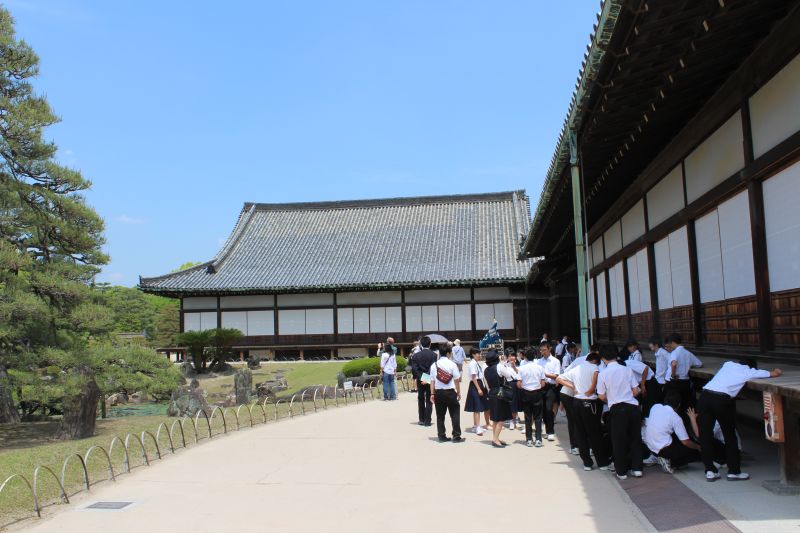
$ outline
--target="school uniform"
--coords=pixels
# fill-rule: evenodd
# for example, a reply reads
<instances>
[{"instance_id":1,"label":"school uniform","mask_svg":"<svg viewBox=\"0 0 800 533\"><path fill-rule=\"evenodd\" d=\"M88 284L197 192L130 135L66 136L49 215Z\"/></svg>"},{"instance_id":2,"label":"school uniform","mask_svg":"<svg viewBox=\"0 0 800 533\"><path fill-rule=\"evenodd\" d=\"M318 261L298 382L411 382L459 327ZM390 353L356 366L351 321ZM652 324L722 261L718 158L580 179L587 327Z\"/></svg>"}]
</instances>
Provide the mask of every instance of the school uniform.
<instances>
[{"instance_id":1,"label":"school uniform","mask_svg":"<svg viewBox=\"0 0 800 533\"><path fill-rule=\"evenodd\" d=\"M665 390L676 390L681 396L681 401L678 412L683 416L687 409L695 406L695 399L691 381L689 375L690 369L694 367L702 367L702 362L691 352L681 345L679 345L669 354L668 363L665 377L666 381ZM676 362L676 374L674 378L672 376L672 362Z\"/></svg>"},{"instance_id":2,"label":"school uniform","mask_svg":"<svg viewBox=\"0 0 800 533\"><path fill-rule=\"evenodd\" d=\"M423 384L422 379L423 374L428 374L431 366L436 361L437 357L435 353L427 347L417 352L412 359L411 363L413 376L416 381L418 400L418 416L419 424L429 426L431 423L433 406L430 399L431 392L429 382Z\"/></svg>"},{"instance_id":3,"label":"school uniform","mask_svg":"<svg viewBox=\"0 0 800 533\"><path fill-rule=\"evenodd\" d=\"M535 424L535 438L538 442L542 440L542 417L543 403L542 382L545 378L544 371L542 367L536 364L529 364L520 367L518 372L521 384L521 400L522 408L524 413L526 440L531 442L533 433L533 427Z\"/></svg>"},{"instance_id":4,"label":"school uniform","mask_svg":"<svg viewBox=\"0 0 800 533\"><path fill-rule=\"evenodd\" d=\"M465 411L482 413L488 410L488 388L485 382L483 369L478 361L470 360L468 364L468 377L470 381L465 406ZM482 396L478 393L478 389L472 380L473 376L476 379L483 394Z\"/></svg>"},{"instance_id":5,"label":"school uniform","mask_svg":"<svg viewBox=\"0 0 800 533\"><path fill-rule=\"evenodd\" d=\"M495 364L486 368L484 374L489 390L489 403L490 419L494 422L505 422L512 419L511 404L496 397L505 380L509 380L519 379L518 374L509 368L499 364Z\"/></svg>"},{"instance_id":6,"label":"school uniform","mask_svg":"<svg viewBox=\"0 0 800 533\"><path fill-rule=\"evenodd\" d=\"M698 407L698 428L700 432L700 437L702 458L706 471L718 472L713 463L714 443L714 428L715 422L719 422L725 445L726 459L729 474L739 474L741 470L741 460L736 431L736 412L735 399L747 381L751 379L767 378L771 375L769 371L754 369L728 360L701 391Z\"/></svg>"},{"instance_id":7,"label":"school uniform","mask_svg":"<svg viewBox=\"0 0 800 533\"><path fill-rule=\"evenodd\" d=\"M642 362L642 357L641 353L638 349L633 352L629 353L627 360L632 360Z\"/></svg>"},{"instance_id":8,"label":"school uniform","mask_svg":"<svg viewBox=\"0 0 800 533\"><path fill-rule=\"evenodd\" d=\"M555 416L553 412L553 407L558 401L558 397L555 379L545 377L546 384L543 393L543 417L545 428L545 432L549 435L554 435L554 428ZM545 374L552 374L559 375L561 368L560 362L556 357L552 355L546 358L544 357L536 359L535 363L543 368Z\"/></svg>"},{"instance_id":9,"label":"school uniform","mask_svg":"<svg viewBox=\"0 0 800 533\"><path fill-rule=\"evenodd\" d=\"M430 368L429 373L434 384L435 394L434 403L436 412L438 436L440 440L446 440L445 416L449 411L452 427L452 439L459 439L461 435L460 418L460 406L456 389L456 381L460 379L461 375L457 365L446 357L440 357ZM438 374L439 368L450 375L451 379L446 383L439 379Z\"/></svg>"},{"instance_id":10,"label":"school uniform","mask_svg":"<svg viewBox=\"0 0 800 533\"><path fill-rule=\"evenodd\" d=\"M585 362L573 367L563 374L561 378L569 381L575 386L574 397L565 401L565 406L568 400L572 405L572 415L574 420L576 444L581 458L585 467L593 466L590 449L594 451L595 459L600 467L608 466L610 462L603 442L601 426L602 404L599 400L596 393L585 394L591 387L595 375L600 372L596 364ZM563 390L570 389L565 386Z\"/></svg>"},{"instance_id":11,"label":"school uniform","mask_svg":"<svg viewBox=\"0 0 800 533\"><path fill-rule=\"evenodd\" d=\"M655 362L655 378L656 382L653 396L655 403L662 403L663 401L664 388L666 381L666 374L669 370L669 353L664 347L660 347L654 352Z\"/></svg>"},{"instance_id":12,"label":"school uniform","mask_svg":"<svg viewBox=\"0 0 800 533\"><path fill-rule=\"evenodd\" d=\"M609 409L610 433L615 468L618 476L623 476L627 475L628 470L641 471L643 466L641 435L641 412L632 391L638 384L632 371L614 361L609 363L604 371L598 375L597 394L605 396Z\"/></svg>"},{"instance_id":13,"label":"school uniform","mask_svg":"<svg viewBox=\"0 0 800 533\"><path fill-rule=\"evenodd\" d=\"M657 383L654 378L654 374L650 367L639 360L633 359L628 359L624 365L632 370L637 381L641 384L643 375L645 379L645 389L642 393L639 398L643 413L644 418L648 417L652 407L656 402L656 392Z\"/></svg>"},{"instance_id":14,"label":"school uniform","mask_svg":"<svg viewBox=\"0 0 800 533\"><path fill-rule=\"evenodd\" d=\"M657 404L652 407L643 432L643 440L650 452L655 455L669 460L672 467L677 468L700 460L700 451L685 446L681 441L688 440L689 436L683 421L673 408L667 405Z\"/></svg>"}]
</instances>

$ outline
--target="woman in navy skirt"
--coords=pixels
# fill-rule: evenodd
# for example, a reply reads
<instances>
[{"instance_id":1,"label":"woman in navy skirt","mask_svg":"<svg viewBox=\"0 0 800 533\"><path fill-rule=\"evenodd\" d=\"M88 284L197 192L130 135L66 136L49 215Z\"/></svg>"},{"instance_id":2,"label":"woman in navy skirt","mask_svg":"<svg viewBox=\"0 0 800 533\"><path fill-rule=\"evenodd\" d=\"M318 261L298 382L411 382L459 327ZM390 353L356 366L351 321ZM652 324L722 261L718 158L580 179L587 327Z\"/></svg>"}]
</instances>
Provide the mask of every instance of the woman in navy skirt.
<instances>
[{"instance_id":1,"label":"woman in navy skirt","mask_svg":"<svg viewBox=\"0 0 800 533\"><path fill-rule=\"evenodd\" d=\"M480 362L480 351L472 347L467 356L468 361L467 368L467 376L470 380L465 406L465 411L473 413L474 426L471 430L478 435L483 435L484 430L488 428L490 422L489 417L488 391ZM481 413L483 413L485 420L486 427L481 427L480 422Z\"/></svg>"}]
</instances>

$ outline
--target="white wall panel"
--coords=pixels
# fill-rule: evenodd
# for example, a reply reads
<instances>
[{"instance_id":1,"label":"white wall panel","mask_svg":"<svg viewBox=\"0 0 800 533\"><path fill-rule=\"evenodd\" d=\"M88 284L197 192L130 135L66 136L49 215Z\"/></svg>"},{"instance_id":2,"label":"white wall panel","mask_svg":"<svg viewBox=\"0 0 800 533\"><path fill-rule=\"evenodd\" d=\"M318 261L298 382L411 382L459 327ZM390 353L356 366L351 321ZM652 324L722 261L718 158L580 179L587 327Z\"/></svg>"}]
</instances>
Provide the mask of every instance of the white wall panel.
<instances>
[{"instance_id":1,"label":"white wall panel","mask_svg":"<svg viewBox=\"0 0 800 533\"><path fill-rule=\"evenodd\" d=\"M605 253L607 257L611 256L622 248L622 243L621 226L620 221L616 221L604 234L603 237L605 245Z\"/></svg>"},{"instance_id":2,"label":"white wall panel","mask_svg":"<svg viewBox=\"0 0 800 533\"><path fill-rule=\"evenodd\" d=\"M372 304L397 303L401 303L401 291L368 291L366 292L346 292L337 294L337 305L355 305Z\"/></svg>"},{"instance_id":3,"label":"white wall panel","mask_svg":"<svg viewBox=\"0 0 800 533\"><path fill-rule=\"evenodd\" d=\"M609 271L609 292L611 299L611 304L612 316L621 316L626 314L626 308L624 296L624 275L622 262L619 262L612 267Z\"/></svg>"},{"instance_id":4,"label":"white wall panel","mask_svg":"<svg viewBox=\"0 0 800 533\"><path fill-rule=\"evenodd\" d=\"M200 313L193 312L189 313L184 313L183 317L184 323L184 332L193 331L201 331L201 324Z\"/></svg>"},{"instance_id":5,"label":"white wall panel","mask_svg":"<svg viewBox=\"0 0 800 533\"><path fill-rule=\"evenodd\" d=\"M647 205L649 225L651 229L667 219L685 207L681 166L678 165L656 184L647 194Z\"/></svg>"},{"instance_id":6,"label":"white wall panel","mask_svg":"<svg viewBox=\"0 0 800 533\"><path fill-rule=\"evenodd\" d=\"M604 273L600 273L596 278L597 284L598 312L599 318L607 318L607 312L606 286Z\"/></svg>"},{"instance_id":7,"label":"white wall panel","mask_svg":"<svg viewBox=\"0 0 800 533\"><path fill-rule=\"evenodd\" d=\"M626 258L628 273L628 289L630 300L630 313L635 314L641 312L639 292L638 267L636 255Z\"/></svg>"},{"instance_id":8,"label":"white wall panel","mask_svg":"<svg viewBox=\"0 0 800 533\"><path fill-rule=\"evenodd\" d=\"M243 335L248 335L247 312L243 311L226 311L221 313L221 323L223 328L230 328L237 329L242 332Z\"/></svg>"},{"instance_id":9,"label":"white wall panel","mask_svg":"<svg viewBox=\"0 0 800 533\"><path fill-rule=\"evenodd\" d=\"M312 306L329 305L333 305L333 294L329 293L310 293L308 294L279 294L277 302L279 307Z\"/></svg>"},{"instance_id":10,"label":"white wall panel","mask_svg":"<svg viewBox=\"0 0 800 533\"><path fill-rule=\"evenodd\" d=\"M695 221L695 228L697 248L698 270L700 289L700 298L702 303L722 300L725 298L724 291L721 248L720 246L719 225L717 210L716 209Z\"/></svg>"},{"instance_id":11,"label":"white wall panel","mask_svg":"<svg viewBox=\"0 0 800 533\"><path fill-rule=\"evenodd\" d=\"M220 298L220 308L249 308L270 307L274 306L274 295L240 295L238 296L224 296Z\"/></svg>"},{"instance_id":12,"label":"white wall panel","mask_svg":"<svg viewBox=\"0 0 800 533\"><path fill-rule=\"evenodd\" d=\"M306 334L333 334L334 332L333 309L308 309L306 312L305 323Z\"/></svg>"},{"instance_id":13,"label":"white wall panel","mask_svg":"<svg viewBox=\"0 0 800 533\"><path fill-rule=\"evenodd\" d=\"M217 329L217 312L200 312L201 320L201 330Z\"/></svg>"},{"instance_id":14,"label":"white wall panel","mask_svg":"<svg viewBox=\"0 0 800 533\"><path fill-rule=\"evenodd\" d=\"M344 334L353 334L353 308L339 308L337 311L337 322L338 332Z\"/></svg>"},{"instance_id":15,"label":"white wall panel","mask_svg":"<svg viewBox=\"0 0 800 533\"><path fill-rule=\"evenodd\" d=\"M410 290L405 293L407 303L447 302L452 301L470 301L470 289L455 289L442 289L420 290Z\"/></svg>"},{"instance_id":16,"label":"white wall panel","mask_svg":"<svg viewBox=\"0 0 800 533\"><path fill-rule=\"evenodd\" d=\"M497 320L499 329L514 329L513 307L513 303L496 303L494 306L495 317Z\"/></svg>"},{"instance_id":17,"label":"white wall panel","mask_svg":"<svg viewBox=\"0 0 800 533\"><path fill-rule=\"evenodd\" d=\"M183 301L183 310L204 309L216 309L217 305L217 297L187 297L182 299Z\"/></svg>"},{"instance_id":18,"label":"white wall panel","mask_svg":"<svg viewBox=\"0 0 800 533\"><path fill-rule=\"evenodd\" d=\"M691 282L689 262L688 239L687 229L685 226L669 234L670 261L672 284L673 302L674 306L690 305L692 301Z\"/></svg>"},{"instance_id":19,"label":"white wall panel","mask_svg":"<svg viewBox=\"0 0 800 533\"><path fill-rule=\"evenodd\" d=\"M370 332L375 333L381 333L386 331L385 311L385 307L373 307L369 309L370 319Z\"/></svg>"},{"instance_id":20,"label":"white wall panel","mask_svg":"<svg viewBox=\"0 0 800 533\"><path fill-rule=\"evenodd\" d=\"M670 256L669 237L665 238L655 243L654 247L656 268L656 277L658 301L659 309L667 309L673 307L672 284L672 277L670 263Z\"/></svg>"},{"instance_id":21,"label":"white wall panel","mask_svg":"<svg viewBox=\"0 0 800 533\"><path fill-rule=\"evenodd\" d=\"M450 331L455 330L455 310L453 305L440 305L438 308L438 321L440 330L445 331Z\"/></svg>"},{"instance_id":22,"label":"white wall panel","mask_svg":"<svg viewBox=\"0 0 800 533\"><path fill-rule=\"evenodd\" d=\"M281 310L279 313L279 335L300 335L306 333L305 326L305 310Z\"/></svg>"},{"instance_id":23,"label":"white wall panel","mask_svg":"<svg viewBox=\"0 0 800 533\"><path fill-rule=\"evenodd\" d=\"M601 236L591 244L592 256L592 266L595 266L603 262L604 258L603 245L603 241Z\"/></svg>"},{"instance_id":24,"label":"white wall panel","mask_svg":"<svg viewBox=\"0 0 800 533\"><path fill-rule=\"evenodd\" d=\"M510 289L507 287L488 287L484 288L476 288L474 291L474 296L476 301L487 301L509 299L511 298Z\"/></svg>"},{"instance_id":25,"label":"white wall panel","mask_svg":"<svg viewBox=\"0 0 800 533\"><path fill-rule=\"evenodd\" d=\"M268 310L264 310L262 311L247 311L247 315L248 335L274 335L274 311Z\"/></svg>"},{"instance_id":26,"label":"white wall panel","mask_svg":"<svg viewBox=\"0 0 800 533\"><path fill-rule=\"evenodd\" d=\"M369 308L355 308L353 311L353 333L369 333L370 330L369 325Z\"/></svg>"},{"instance_id":27,"label":"white wall panel","mask_svg":"<svg viewBox=\"0 0 800 533\"><path fill-rule=\"evenodd\" d=\"M386 331L392 333L397 333L402 332L402 307L386 307Z\"/></svg>"},{"instance_id":28,"label":"white wall panel","mask_svg":"<svg viewBox=\"0 0 800 533\"><path fill-rule=\"evenodd\" d=\"M419 332L423 331L422 325L421 312L421 306L406 306L406 330L410 332Z\"/></svg>"},{"instance_id":29,"label":"white wall panel","mask_svg":"<svg viewBox=\"0 0 800 533\"><path fill-rule=\"evenodd\" d=\"M644 201L640 200L621 218L622 238L623 245L629 244L638 238L645 234Z\"/></svg>"},{"instance_id":30,"label":"white wall panel","mask_svg":"<svg viewBox=\"0 0 800 533\"><path fill-rule=\"evenodd\" d=\"M428 333L436 332L439 328L438 321L438 306L422 306L422 322L423 330Z\"/></svg>"},{"instance_id":31,"label":"white wall panel","mask_svg":"<svg viewBox=\"0 0 800 533\"><path fill-rule=\"evenodd\" d=\"M688 202L692 202L732 175L744 166L743 132L740 112L736 112L730 119L721 126L685 159L685 164L687 195Z\"/></svg>"},{"instance_id":32,"label":"white wall panel","mask_svg":"<svg viewBox=\"0 0 800 533\"><path fill-rule=\"evenodd\" d=\"M639 312L648 312L652 310L652 305L650 295L650 283L648 259L648 253L647 249L641 249L635 256L637 269L638 287Z\"/></svg>"},{"instance_id":33,"label":"white wall panel","mask_svg":"<svg viewBox=\"0 0 800 533\"><path fill-rule=\"evenodd\" d=\"M797 202L800 197L800 161L763 182L768 260L771 292L800 288L800 207Z\"/></svg>"},{"instance_id":34,"label":"white wall panel","mask_svg":"<svg viewBox=\"0 0 800 533\"><path fill-rule=\"evenodd\" d=\"M754 153L757 158L796 132L800 129L800 54L749 99L749 103Z\"/></svg>"},{"instance_id":35,"label":"white wall panel","mask_svg":"<svg viewBox=\"0 0 800 533\"><path fill-rule=\"evenodd\" d=\"M476 322L475 329L479 331L488 330L491 326L495 317L494 304L476 304L475 307Z\"/></svg>"},{"instance_id":36,"label":"white wall panel","mask_svg":"<svg viewBox=\"0 0 800 533\"><path fill-rule=\"evenodd\" d=\"M724 290L726 299L741 297L755 294L755 282L748 195L747 191L743 191L718 206L719 221L723 268Z\"/></svg>"},{"instance_id":37,"label":"white wall panel","mask_svg":"<svg viewBox=\"0 0 800 533\"><path fill-rule=\"evenodd\" d=\"M471 311L471 306L467 304L454 305L455 323L455 328L457 331L472 330Z\"/></svg>"}]
</instances>

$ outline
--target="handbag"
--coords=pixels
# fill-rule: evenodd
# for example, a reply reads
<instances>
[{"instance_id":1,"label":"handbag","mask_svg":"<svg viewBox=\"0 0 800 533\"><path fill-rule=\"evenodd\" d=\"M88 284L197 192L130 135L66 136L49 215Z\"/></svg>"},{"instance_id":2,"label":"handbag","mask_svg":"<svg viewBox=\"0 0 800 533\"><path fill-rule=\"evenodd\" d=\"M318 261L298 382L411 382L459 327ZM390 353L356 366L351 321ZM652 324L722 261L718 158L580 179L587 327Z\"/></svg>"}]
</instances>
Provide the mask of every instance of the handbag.
<instances>
[{"instance_id":1,"label":"handbag","mask_svg":"<svg viewBox=\"0 0 800 533\"><path fill-rule=\"evenodd\" d=\"M504 382L498 389L496 395L497 399L506 402L510 403L513 401L515 393L514 382L508 380L504 378Z\"/></svg>"}]
</instances>

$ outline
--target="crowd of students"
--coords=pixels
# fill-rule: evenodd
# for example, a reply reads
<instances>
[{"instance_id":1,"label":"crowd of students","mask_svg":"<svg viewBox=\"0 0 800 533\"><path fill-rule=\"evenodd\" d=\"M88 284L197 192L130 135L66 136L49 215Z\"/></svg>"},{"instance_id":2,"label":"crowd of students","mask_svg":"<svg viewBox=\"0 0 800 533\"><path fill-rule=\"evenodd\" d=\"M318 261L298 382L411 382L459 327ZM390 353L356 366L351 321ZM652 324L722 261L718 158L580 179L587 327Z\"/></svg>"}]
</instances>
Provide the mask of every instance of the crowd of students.
<instances>
[{"instance_id":1,"label":"crowd of students","mask_svg":"<svg viewBox=\"0 0 800 533\"><path fill-rule=\"evenodd\" d=\"M464 410L472 414L472 426L466 430L480 436L491 430L491 445L498 449L509 445L500 438L504 429L524 429L527 447L542 447L546 441L556 441L554 426L559 408L565 413L570 454L580 456L584 470L613 470L619 479L643 476L644 466L659 465L668 474L692 462L703 462L707 481L720 479L719 467L727 464L727 480L748 480L749 475L741 471L740 444L736 430L735 398L748 380L779 376L782 370L760 371L753 359L726 363L697 394L689 377L690 368L702 366L702 362L683 346L680 334L671 334L663 341L651 339L649 346L655 357L655 370L643 362L638 343L631 339L620 352L615 344L592 345L585 355L581 346L565 337L554 346L544 335L537 348L529 347L521 350L491 351L484 354L473 348L466 352L457 344L432 345L430 338L422 337L410 356L410 368L417 387L419 425L431 427L435 407L438 441L464 443L460 419L462 394L461 385L465 376L467 387ZM451 437L446 433L446 418L450 415Z\"/></svg>"}]
</instances>

